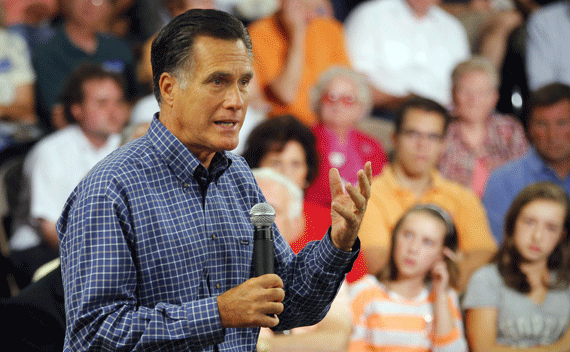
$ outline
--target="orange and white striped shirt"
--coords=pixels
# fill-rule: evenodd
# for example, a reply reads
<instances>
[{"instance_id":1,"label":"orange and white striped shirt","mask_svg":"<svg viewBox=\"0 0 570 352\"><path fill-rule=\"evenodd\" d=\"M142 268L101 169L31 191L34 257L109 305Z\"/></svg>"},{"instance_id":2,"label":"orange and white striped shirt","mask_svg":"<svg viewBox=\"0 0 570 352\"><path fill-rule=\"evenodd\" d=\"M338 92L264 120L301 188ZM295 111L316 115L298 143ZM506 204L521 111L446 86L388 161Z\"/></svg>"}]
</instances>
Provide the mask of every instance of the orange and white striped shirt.
<instances>
[{"instance_id":1,"label":"orange and white striped shirt","mask_svg":"<svg viewBox=\"0 0 570 352\"><path fill-rule=\"evenodd\" d=\"M393 292L387 290L386 286L371 275L367 275L352 285L350 294L353 325L353 333L351 337L348 352L363 351L390 351L413 352L435 351L440 352L462 352L467 351L467 344L464 336L462 319L457 294L453 289L448 291L450 310L455 321L455 328L448 334L444 336L437 336L432 331L434 295L425 287L417 297L411 300L404 298Z\"/></svg>"}]
</instances>

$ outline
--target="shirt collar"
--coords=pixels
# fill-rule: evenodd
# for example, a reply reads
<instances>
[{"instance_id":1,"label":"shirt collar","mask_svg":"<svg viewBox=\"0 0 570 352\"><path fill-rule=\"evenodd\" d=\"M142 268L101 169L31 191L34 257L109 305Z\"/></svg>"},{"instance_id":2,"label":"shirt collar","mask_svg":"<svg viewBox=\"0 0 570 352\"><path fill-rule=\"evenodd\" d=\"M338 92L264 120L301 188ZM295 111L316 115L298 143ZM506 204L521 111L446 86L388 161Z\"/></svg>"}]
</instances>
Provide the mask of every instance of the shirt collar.
<instances>
[{"instance_id":1,"label":"shirt collar","mask_svg":"<svg viewBox=\"0 0 570 352\"><path fill-rule=\"evenodd\" d=\"M538 154L535 148L531 147L528 153L528 159L530 168L536 173L543 173L548 172L549 168Z\"/></svg>"},{"instance_id":2,"label":"shirt collar","mask_svg":"<svg viewBox=\"0 0 570 352\"><path fill-rule=\"evenodd\" d=\"M393 190L399 191L401 190L406 190L400 186L394 174L392 164L388 164L383 167L382 173L386 172L386 180L389 185ZM441 175L436 169L431 171L432 182L431 186L429 190L441 188L445 181Z\"/></svg>"},{"instance_id":3,"label":"shirt collar","mask_svg":"<svg viewBox=\"0 0 570 352\"><path fill-rule=\"evenodd\" d=\"M210 170L207 170L190 150L161 123L159 119L158 111L154 116L148 131L147 135L151 143L155 148L160 157L167 165L181 182L188 182L188 178L195 178L198 183L202 185L202 180L208 184L213 180L217 182L219 178L231 165L232 160L228 158L225 151L216 153L210 165Z\"/></svg>"},{"instance_id":4,"label":"shirt collar","mask_svg":"<svg viewBox=\"0 0 570 352\"><path fill-rule=\"evenodd\" d=\"M569 180L570 178L568 175L565 179L561 179L555 171L546 163L544 161L538 153L534 147L531 147L528 153L527 161L530 168L533 173L535 178L543 177L546 175L549 177L553 177L557 180L561 182L565 182L565 180Z\"/></svg>"}]
</instances>

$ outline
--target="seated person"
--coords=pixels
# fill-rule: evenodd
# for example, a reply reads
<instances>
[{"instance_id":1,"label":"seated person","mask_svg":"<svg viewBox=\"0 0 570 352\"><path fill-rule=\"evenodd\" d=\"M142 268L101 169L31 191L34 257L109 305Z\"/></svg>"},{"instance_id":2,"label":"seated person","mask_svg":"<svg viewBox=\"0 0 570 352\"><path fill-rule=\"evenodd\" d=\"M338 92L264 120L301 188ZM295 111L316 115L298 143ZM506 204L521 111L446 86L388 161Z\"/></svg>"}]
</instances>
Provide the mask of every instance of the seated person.
<instances>
[{"instance_id":1,"label":"seated person","mask_svg":"<svg viewBox=\"0 0 570 352\"><path fill-rule=\"evenodd\" d=\"M270 329L263 328L260 332L260 338L258 342L258 351L268 350L273 352L297 350L306 352L315 351L346 351L347 344L351 329L346 288L346 283L341 288L332 304L331 308L323 320L315 325L307 327L295 328L287 334L273 334ZM312 239L307 236L301 236L304 229L298 226L302 215L303 197L301 189L285 176L270 168L262 168L252 170L255 178L268 204L272 205L275 211L275 222L281 234L289 243L296 254ZM314 233L314 237L322 233ZM322 238L314 238L311 240L319 240Z\"/></svg>"},{"instance_id":2,"label":"seated person","mask_svg":"<svg viewBox=\"0 0 570 352\"><path fill-rule=\"evenodd\" d=\"M348 351L352 352L406 351L467 351L467 345L463 332L463 325L457 292L453 289L457 283L458 268L453 261L458 245L458 239L451 217L441 208L433 204L416 205L404 213L392 231L391 247L388 265L376 276L368 275L353 285L350 292L352 317L354 327Z\"/></svg>"},{"instance_id":3,"label":"seated person","mask_svg":"<svg viewBox=\"0 0 570 352\"><path fill-rule=\"evenodd\" d=\"M372 82L375 105L388 110L394 110L393 100L402 99L412 94L429 98L445 106L449 104L451 99L451 73L456 64L470 57L468 40L463 27L458 20L437 6L438 1L430 0L369 0L356 7L346 20L346 44L349 57L354 68L365 75Z\"/></svg>"},{"instance_id":4,"label":"seated person","mask_svg":"<svg viewBox=\"0 0 570 352\"><path fill-rule=\"evenodd\" d=\"M329 0L281 0L281 8L276 14L253 22L248 28L253 46L255 85L260 92L260 99L266 99L271 105L270 115L291 114L310 126L316 122L316 116L311 110L308 93L322 72L333 64L350 65L344 47L344 38L342 24L333 19ZM253 99L251 104L256 104Z\"/></svg>"},{"instance_id":5,"label":"seated person","mask_svg":"<svg viewBox=\"0 0 570 352\"><path fill-rule=\"evenodd\" d=\"M490 61L482 57L474 57L457 65L452 74L454 106L452 110L453 119L446 134L445 143L446 147L438 167L443 176L470 189L482 198L487 180L492 171L503 164L524 154L528 148L528 144L522 124L513 117L499 114L494 111L499 97L499 78L497 70Z\"/></svg>"},{"instance_id":6,"label":"seated person","mask_svg":"<svg viewBox=\"0 0 570 352\"><path fill-rule=\"evenodd\" d=\"M502 242L504 228L503 221L510 205L518 193L526 186L532 183L543 181L553 182L564 188L566 192L570 194L570 86L558 83L552 83L532 93L530 99L527 123L527 135L532 147L523 157L512 161L495 170L489 178L482 201L486 209L493 234L498 243Z\"/></svg>"},{"instance_id":7,"label":"seated person","mask_svg":"<svg viewBox=\"0 0 570 352\"><path fill-rule=\"evenodd\" d=\"M73 72L62 94L62 99L69 126L46 137L38 142L26 157L24 164L24 191L28 196L27 202L20 205L23 209L18 219L14 219L15 233L10 237L11 259L18 271L18 283L20 287L26 286L35 270L41 265L58 256L59 247L55 224L69 195L80 181L94 165L118 147L121 139L119 133L129 118L124 96L124 83L121 76L104 70L99 66L92 64L82 64Z\"/></svg>"},{"instance_id":8,"label":"seated person","mask_svg":"<svg viewBox=\"0 0 570 352\"><path fill-rule=\"evenodd\" d=\"M312 127L317 143L317 149L320 157L319 170L316 179L306 191L306 199L330 208L331 200L328 184L328 170L333 167L338 169L343 182L357 183L356 172L364 167L365 161L372 161L373 175L379 174L388 159L380 142L357 129L357 124L370 115L372 105L371 96L364 78L347 67L333 66L325 71L312 89L310 97L311 105L318 118L318 124Z\"/></svg>"},{"instance_id":9,"label":"seated person","mask_svg":"<svg viewBox=\"0 0 570 352\"><path fill-rule=\"evenodd\" d=\"M466 329L470 350L474 352L500 351L551 352L570 350L570 265L569 225L570 221L570 202L564 189L552 183L545 182L532 184L526 187L516 196L505 218L505 239L493 261L488 265L478 270L471 279L463 301Z\"/></svg>"},{"instance_id":10,"label":"seated person","mask_svg":"<svg viewBox=\"0 0 570 352\"><path fill-rule=\"evenodd\" d=\"M443 141L449 121L449 116L447 110L432 100L421 98L414 98L404 104L396 115L394 136L393 134L394 160L384 167L381 174L374 179L371 190L371 197L359 233L362 249L369 273L377 274L387 261L390 245L390 234L395 225L405 211L418 203L435 203L447 211L451 216L456 227L459 240L459 263L460 275L458 287L460 291L465 287L471 274L479 267L487 262L495 252L496 245L491 234L485 212L479 199L474 193L460 185L444 178L437 171L436 167L444 147Z\"/></svg>"}]
</instances>

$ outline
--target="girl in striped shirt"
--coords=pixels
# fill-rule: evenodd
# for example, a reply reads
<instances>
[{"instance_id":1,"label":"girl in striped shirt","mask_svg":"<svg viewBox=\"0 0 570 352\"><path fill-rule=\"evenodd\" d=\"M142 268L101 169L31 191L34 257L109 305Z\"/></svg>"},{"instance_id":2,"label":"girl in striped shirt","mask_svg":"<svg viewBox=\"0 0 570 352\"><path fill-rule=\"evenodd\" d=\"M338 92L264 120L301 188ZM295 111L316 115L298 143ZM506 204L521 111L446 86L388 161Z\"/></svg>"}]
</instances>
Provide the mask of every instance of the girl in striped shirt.
<instances>
[{"instance_id":1,"label":"girl in striped shirt","mask_svg":"<svg viewBox=\"0 0 570 352\"><path fill-rule=\"evenodd\" d=\"M392 233L392 242L389 263L376 277L369 275L354 284L351 290L351 306L354 328L349 347L349 352L362 351L450 351L467 351L467 346L463 332L462 319L456 292L451 288L457 284L458 270L453 260L458 244L458 240L453 223L447 212L434 204L416 205L407 211L396 225Z\"/></svg>"}]
</instances>

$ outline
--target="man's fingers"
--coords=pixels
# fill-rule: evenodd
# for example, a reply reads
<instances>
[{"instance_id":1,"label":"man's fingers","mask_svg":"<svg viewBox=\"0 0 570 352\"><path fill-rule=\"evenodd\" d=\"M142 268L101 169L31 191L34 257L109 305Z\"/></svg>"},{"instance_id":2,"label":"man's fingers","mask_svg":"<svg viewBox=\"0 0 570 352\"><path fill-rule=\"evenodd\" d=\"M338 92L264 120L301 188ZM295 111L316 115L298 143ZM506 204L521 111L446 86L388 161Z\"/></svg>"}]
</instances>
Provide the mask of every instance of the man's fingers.
<instances>
[{"instance_id":1,"label":"man's fingers","mask_svg":"<svg viewBox=\"0 0 570 352\"><path fill-rule=\"evenodd\" d=\"M284 284L282 280L278 275L274 274L264 274L254 279L259 281L260 286L263 288L283 288Z\"/></svg>"},{"instance_id":2,"label":"man's fingers","mask_svg":"<svg viewBox=\"0 0 570 352\"><path fill-rule=\"evenodd\" d=\"M356 226L354 225L358 224L358 220L356 215L353 209L349 209L343 206L337 202L333 202L331 205L331 208L346 220L347 224L351 227Z\"/></svg>"},{"instance_id":3,"label":"man's fingers","mask_svg":"<svg viewBox=\"0 0 570 352\"><path fill-rule=\"evenodd\" d=\"M264 307L259 311L262 313L268 315L277 315L282 313L284 309L284 307L283 303L279 302L269 302L264 305Z\"/></svg>"},{"instance_id":4,"label":"man's fingers","mask_svg":"<svg viewBox=\"0 0 570 352\"><path fill-rule=\"evenodd\" d=\"M369 160L365 165L364 170L358 172L358 177L360 192L366 199L369 199L371 194L372 174L371 162Z\"/></svg>"},{"instance_id":5,"label":"man's fingers","mask_svg":"<svg viewBox=\"0 0 570 352\"><path fill-rule=\"evenodd\" d=\"M331 199L334 199L336 196L344 194L343 185L339 172L336 168L331 168L329 171L329 181L331 192Z\"/></svg>"},{"instance_id":6,"label":"man's fingers","mask_svg":"<svg viewBox=\"0 0 570 352\"><path fill-rule=\"evenodd\" d=\"M360 213L364 212L367 204L367 198L362 194L356 188L350 184L347 184L346 187L347 192L352 200L354 204L356 211Z\"/></svg>"}]
</instances>

